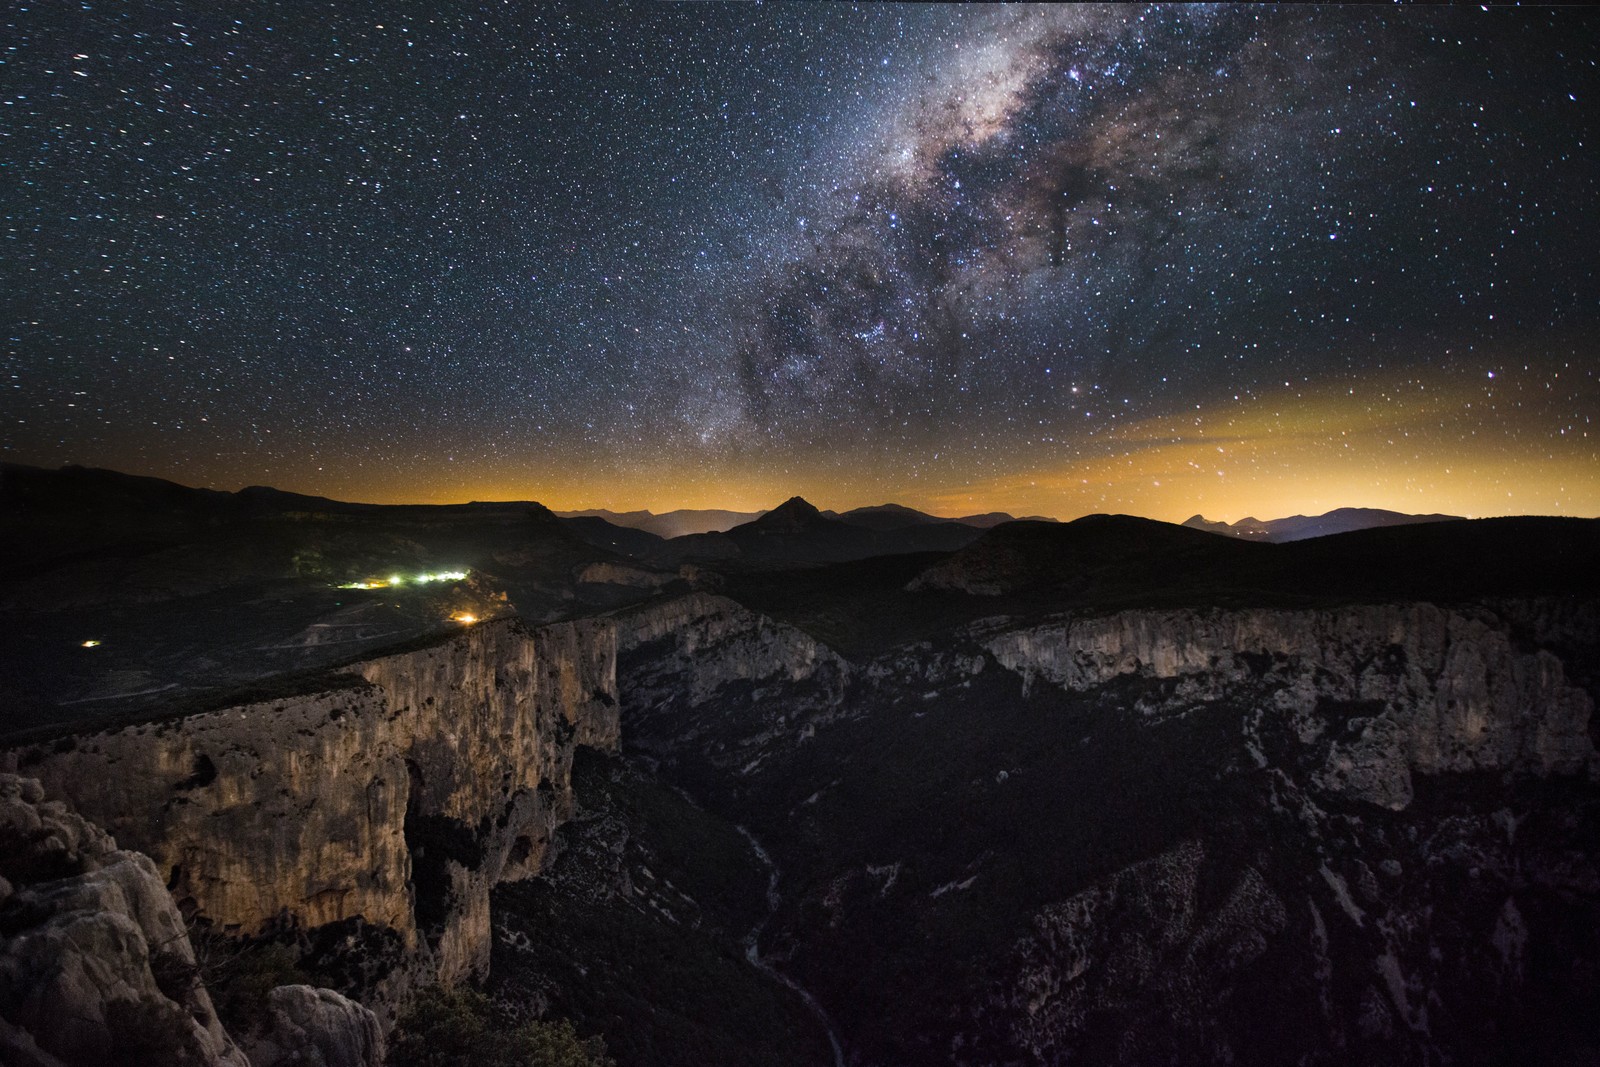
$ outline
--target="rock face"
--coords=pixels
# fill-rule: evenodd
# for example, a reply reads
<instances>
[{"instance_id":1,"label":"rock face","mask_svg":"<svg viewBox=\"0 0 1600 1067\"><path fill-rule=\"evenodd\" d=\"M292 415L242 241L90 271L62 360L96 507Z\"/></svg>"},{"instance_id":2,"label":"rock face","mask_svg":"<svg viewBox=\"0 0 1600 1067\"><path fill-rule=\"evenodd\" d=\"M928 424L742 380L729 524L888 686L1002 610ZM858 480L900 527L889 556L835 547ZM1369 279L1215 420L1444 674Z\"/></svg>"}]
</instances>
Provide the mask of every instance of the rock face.
<instances>
[{"instance_id":1,"label":"rock face","mask_svg":"<svg viewBox=\"0 0 1600 1067\"><path fill-rule=\"evenodd\" d=\"M252 1067L376 1067L384 1062L385 1050L384 1033L373 1012L332 990L301 985L279 986L268 993L264 1024L259 1032L243 1040Z\"/></svg>"},{"instance_id":2,"label":"rock face","mask_svg":"<svg viewBox=\"0 0 1600 1067\"><path fill-rule=\"evenodd\" d=\"M1305 731L1318 732L1317 707L1328 702L1362 706L1366 712L1332 749L1320 785L1387 807L1403 808L1412 798L1411 774L1495 770L1569 774L1583 770L1596 755L1587 730L1594 703L1587 692L1567 682L1562 662L1550 652L1517 650L1504 623L1486 611L1468 615L1423 603L1312 611L1282 610L1129 612L1094 618L1074 618L994 636L984 644L1002 665L1021 674L1026 688L1042 680L1069 690L1087 690L1124 676L1181 681L1172 698L1179 703L1212 697L1241 684L1267 687L1275 712L1302 718Z\"/></svg>"},{"instance_id":3,"label":"rock face","mask_svg":"<svg viewBox=\"0 0 1600 1067\"><path fill-rule=\"evenodd\" d=\"M1288 924L1284 905L1255 869L1247 868L1219 901L1205 903L1200 885L1205 848L1191 840L1159 856L1124 869L1103 884L1043 909L1033 919L1034 931L1016 947L1017 972L1008 986L1014 1021L1011 1040L1040 1063L1061 1062L1073 1051L1061 1038L1077 1036L1105 1014L1136 1015L1154 1010L1163 1014L1162 1042L1148 1043L1142 1038L1156 1027L1130 1027L1120 1036L1119 1062L1160 1062L1200 1045L1232 977L1265 953L1269 940ZM1158 1008L1150 1002L1153 988L1163 989Z\"/></svg>"},{"instance_id":4,"label":"rock face","mask_svg":"<svg viewBox=\"0 0 1600 1067\"><path fill-rule=\"evenodd\" d=\"M612 747L617 739L614 629L603 620L530 627L510 618L477 626L439 644L356 663L345 687L70 739L53 747L16 750L7 757L130 845L149 853L175 897L225 929L249 935L285 925L306 929L354 919L395 932L425 980L454 981L486 970L490 943L488 892L497 881L536 873L553 830L571 809L569 774L574 745Z\"/></svg>"},{"instance_id":5,"label":"rock face","mask_svg":"<svg viewBox=\"0 0 1600 1067\"><path fill-rule=\"evenodd\" d=\"M600 1031L611 1056L628 1067L703 1067L710 1064L810 1067L833 1062L823 1029L801 1001L748 959L744 938L767 916L769 873L738 829L695 806L682 793L623 761L584 752L574 770L579 812L558 831L561 845L540 877L495 889L496 942L489 991L496 1000L526 1013L571 1018L580 1032Z\"/></svg>"},{"instance_id":6,"label":"rock face","mask_svg":"<svg viewBox=\"0 0 1600 1067\"><path fill-rule=\"evenodd\" d=\"M0 1059L9 1064L83 1064L105 1062L114 1052L135 1061L251 1067L218 1020L206 989L193 980L196 959L182 917L148 856L119 849L109 835L57 801L47 801L39 781L0 773L0 930Z\"/></svg>"},{"instance_id":7,"label":"rock face","mask_svg":"<svg viewBox=\"0 0 1600 1067\"><path fill-rule=\"evenodd\" d=\"M814 681L838 694L849 672L848 664L832 650L796 628L780 624L725 597L698 593L618 615L618 653L629 658L629 683L636 703L645 704L653 698L700 703L730 684L738 683L791 685Z\"/></svg>"},{"instance_id":8,"label":"rock face","mask_svg":"<svg viewBox=\"0 0 1600 1067\"><path fill-rule=\"evenodd\" d=\"M582 583L618 585L641 589L656 590L683 577L679 573L657 571L634 565L607 561L589 564L578 573L577 580Z\"/></svg>"},{"instance_id":9,"label":"rock face","mask_svg":"<svg viewBox=\"0 0 1600 1067\"><path fill-rule=\"evenodd\" d=\"M849 1063L1167 1063L1433 1065L1449 1062L1578 1062L1600 1043L1600 1027L1586 1022L1600 950L1599 794L1590 725L1598 658L1592 604L1556 598L1445 609L1417 601L1296 610L1137 610L1026 621L992 618L850 665L804 635L712 596L639 609L619 618L619 680L627 745L720 817L751 829L784 870L784 896L758 947L819 1000L839 1029Z\"/></svg>"},{"instance_id":10,"label":"rock face","mask_svg":"<svg viewBox=\"0 0 1600 1067\"><path fill-rule=\"evenodd\" d=\"M784 751L814 732L818 725L848 713L844 698L851 676L851 665L825 645L796 628L781 624L723 597L700 593L618 614L618 674L625 678L629 744L673 758L690 751L693 757L748 774L771 752ZM657 743L670 736L669 752Z\"/></svg>"}]
</instances>

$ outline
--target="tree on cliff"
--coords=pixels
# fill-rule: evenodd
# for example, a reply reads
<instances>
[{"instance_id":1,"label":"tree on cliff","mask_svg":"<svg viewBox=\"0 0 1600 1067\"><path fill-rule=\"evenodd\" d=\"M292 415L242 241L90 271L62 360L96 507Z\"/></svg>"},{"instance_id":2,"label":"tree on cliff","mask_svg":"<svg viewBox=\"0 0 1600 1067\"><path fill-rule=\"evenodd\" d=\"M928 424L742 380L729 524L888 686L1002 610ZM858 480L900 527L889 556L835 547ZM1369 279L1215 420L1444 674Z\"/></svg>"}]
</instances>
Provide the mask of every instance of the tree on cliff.
<instances>
[{"instance_id":1,"label":"tree on cliff","mask_svg":"<svg viewBox=\"0 0 1600 1067\"><path fill-rule=\"evenodd\" d=\"M569 1021L532 1021L513 1026L501 1025L488 998L470 989L430 989L420 993L408 1011L400 1018L390 1048L387 1067L615 1067L599 1037L580 1039Z\"/></svg>"}]
</instances>

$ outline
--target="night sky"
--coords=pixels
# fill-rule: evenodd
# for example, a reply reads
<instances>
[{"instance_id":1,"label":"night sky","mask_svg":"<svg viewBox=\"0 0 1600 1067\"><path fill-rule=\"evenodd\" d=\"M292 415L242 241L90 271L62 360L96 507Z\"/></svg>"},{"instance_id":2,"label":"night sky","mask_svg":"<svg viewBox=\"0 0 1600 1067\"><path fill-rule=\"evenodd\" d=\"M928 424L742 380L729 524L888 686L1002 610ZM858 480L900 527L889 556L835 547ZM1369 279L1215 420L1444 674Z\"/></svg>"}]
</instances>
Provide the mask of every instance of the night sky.
<instances>
[{"instance_id":1,"label":"night sky","mask_svg":"<svg viewBox=\"0 0 1600 1067\"><path fill-rule=\"evenodd\" d=\"M896 501L934 511L1269 518L1348 505L1422 512L1600 514L1600 16L1582 9L977 8L784 4L48 3L10 4L0 19L0 421L7 460L53 466L70 461L229 489L253 483L362 501L537 499L555 507L767 507L797 492L826 508Z\"/></svg>"}]
</instances>

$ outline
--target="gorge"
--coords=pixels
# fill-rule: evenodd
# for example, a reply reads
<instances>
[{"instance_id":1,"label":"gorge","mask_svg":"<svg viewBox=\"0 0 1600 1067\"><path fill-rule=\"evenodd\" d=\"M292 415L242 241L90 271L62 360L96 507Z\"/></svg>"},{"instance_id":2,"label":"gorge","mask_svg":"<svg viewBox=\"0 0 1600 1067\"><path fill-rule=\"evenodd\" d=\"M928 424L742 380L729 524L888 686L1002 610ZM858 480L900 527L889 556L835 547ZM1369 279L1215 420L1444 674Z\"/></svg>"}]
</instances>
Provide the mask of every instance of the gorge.
<instances>
[{"instance_id":1,"label":"gorge","mask_svg":"<svg viewBox=\"0 0 1600 1067\"><path fill-rule=\"evenodd\" d=\"M163 712L132 692L126 709L95 721L70 707L4 741L0 785L0 1048L21 1064L88 1063L133 1039L174 1042L195 1062L222 1063L379 1062L415 998L435 986L480 986L509 1018L569 1018L625 1064L1220 1063L1494 1063L1515 1050L1560 1063L1600 1046L1591 1014L1600 912L1594 703L1600 671L1595 522L1533 520L1415 525L1273 546L1121 518L997 526L963 548L819 563L803 559L808 512L784 531L787 559L667 570L577 541L537 518L520 547L469 560L459 592L506 608L470 625L446 624L341 660L308 644L305 668L230 692L194 689ZM243 1015L237 977L205 982L209 954L267 952L285 964ZM557 605L544 620L515 614L517 582ZM1456 565L1512 542L1522 553L1492 571ZM98 563L65 556L53 581Z\"/></svg>"}]
</instances>

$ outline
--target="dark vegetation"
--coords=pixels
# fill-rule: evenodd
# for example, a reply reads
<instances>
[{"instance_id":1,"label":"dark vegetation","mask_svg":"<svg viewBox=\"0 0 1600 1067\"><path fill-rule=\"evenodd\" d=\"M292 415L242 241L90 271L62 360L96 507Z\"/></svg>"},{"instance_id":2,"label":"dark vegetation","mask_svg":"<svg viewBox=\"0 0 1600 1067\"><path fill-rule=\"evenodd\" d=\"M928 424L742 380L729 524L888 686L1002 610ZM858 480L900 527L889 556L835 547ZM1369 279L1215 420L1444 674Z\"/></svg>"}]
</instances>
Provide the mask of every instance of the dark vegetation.
<instances>
[{"instance_id":1,"label":"dark vegetation","mask_svg":"<svg viewBox=\"0 0 1600 1067\"><path fill-rule=\"evenodd\" d=\"M668 540L648 531L615 525L598 516L577 516L563 519L566 528L585 543L637 559L647 558L660 553Z\"/></svg>"},{"instance_id":2,"label":"dark vegetation","mask_svg":"<svg viewBox=\"0 0 1600 1067\"><path fill-rule=\"evenodd\" d=\"M768 570L729 575L724 594L755 610L799 627L848 657L873 656L894 646L930 637L988 611L994 605L966 593L937 591L912 597L903 587L928 567L946 557L940 553L918 553L871 558L804 570Z\"/></svg>"},{"instance_id":3,"label":"dark vegetation","mask_svg":"<svg viewBox=\"0 0 1600 1067\"><path fill-rule=\"evenodd\" d=\"M1060 609L1106 611L1129 607L1333 606L1354 602L1414 600L1448 603L1493 597L1600 592L1600 520L1526 517L1428 523L1364 530L1285 544L1243 542L1130 516L1091 516L1066 524L1016 523L999 527L943 564L941 570L987 577L1001 588L1002 595L1049 602Z\"/></svg>"},{"instance_id":4,"label":"dark vegetation","mask_svg":"<svg viewBox=\"0 0 1600 1067\"><path fill-rule=\"evenodd\" d=\"M391 1038L387 1062L390 1067L616 1067L600 1038L581 1039L569 1020L516 1022L500 1013L485 995L465 988L447 990L432 988L419 993L408 1010L402 1015Z\"/></svg>"},{"instance_id":5,"label":"dark vegetation","mask_svg":"<svg viewBox=\"0 0 1600 1067\"><path fill-rule=\"evenodd\" d=\"M118 1035L117 1043L105 1060L107 1067L147 1067L153 1063L171 1067L201 1067L208 1058L197 1045L188 1015L178 1005L164 1001L122 999L110 1001L106 1010L106 1028Z\"/></svg>"},{"instance_id":6,"label":"dark vegetation","mask_svg":"<svg viewBox=\"0 0 1600 1067\"><path fill-rule=\"evenodd\" d=\"M190 934L196 957L195 980L207 988L220 1018L233 1034L249 1033L264 1022L268 993L277 986L308 983L313 977L299 966L299 954L292 945L268 939L238 939L205 926L191 925Z\"/></svg>"}]
</instances>

